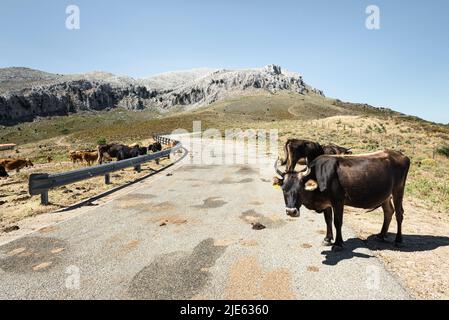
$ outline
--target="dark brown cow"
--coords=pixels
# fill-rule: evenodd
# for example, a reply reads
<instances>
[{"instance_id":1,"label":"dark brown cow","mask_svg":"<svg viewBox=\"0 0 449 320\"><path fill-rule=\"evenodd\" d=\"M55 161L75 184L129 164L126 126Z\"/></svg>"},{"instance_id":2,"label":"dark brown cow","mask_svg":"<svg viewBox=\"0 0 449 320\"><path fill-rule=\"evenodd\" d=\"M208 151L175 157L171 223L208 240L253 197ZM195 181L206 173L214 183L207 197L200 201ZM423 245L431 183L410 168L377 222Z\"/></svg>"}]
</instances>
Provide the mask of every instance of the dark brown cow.
<instances>
[{"instance_id":1,"label":"dark brown cow","mask_svg":"<svg viewBox=\"0 0 449 320\"><path fill-rule=\"evenodd\" d=\"M319 156L325 154L333 155L346 154L351 154L350 148L346 148L331 144L323 146L316 142L311 141L307 140L297 139L288 139L284 147L284 159L281 159L281 165L286 165L287 171L294 171L295 167L297 163L304 165L307 163L310 163Z\"/></svg>"},{"instance_id":2,"label":"dark brown cow","mask_svg":"<svg viewBox=\"0 0 449 320\"><path fill-rule=\"evenodd\" d=\"M389 150L385 150L374 153L362 155L340 155L336 156L324 155L319 157L309 164L305 173L291 172L282 173L276 166L279 177L274 178L274 183L282 187L287 215L298 216L302 205L309 209L324 213L327 229L325 244L329 245L333 239L332 226L332 211L334 215L334 223L337 233L335 243L336 248L341 248L343 244L341 229L342 228L344 205L372 210L382 207L384 212L384 222L378 237L383 240L386 235L393 214L395 211L398 227L395 243L402 243L403 198L406 180L410 165L410 159L400 152Z\"/></svg>"},{"instance_id":3,"label":"dark brown cow","mask_svg":"<svg viewBox=\"0 0 449 320\"><path fill-rule=\"evenodd\" d=\"M322 146L325 155L339 155L352 154L351 148L347 148L343 147L333 144L328 144L330 145L326 145Z\"/></svg>"}]
</instances>

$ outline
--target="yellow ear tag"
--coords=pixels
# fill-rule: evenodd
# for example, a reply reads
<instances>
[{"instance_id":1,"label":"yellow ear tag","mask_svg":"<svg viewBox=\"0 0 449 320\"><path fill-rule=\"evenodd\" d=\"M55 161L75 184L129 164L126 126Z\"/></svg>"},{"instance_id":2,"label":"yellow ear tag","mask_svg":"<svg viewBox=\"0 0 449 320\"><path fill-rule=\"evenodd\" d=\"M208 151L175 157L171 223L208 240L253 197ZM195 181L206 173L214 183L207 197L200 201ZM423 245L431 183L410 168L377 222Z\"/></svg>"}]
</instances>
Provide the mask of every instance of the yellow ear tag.
<instances>
[{"instance_id":1,"label":"yellow ear tag","mask_svg":"<svg viewBox=\"0 0 449 320\"><path fill-rule=\"evenodd\" d=\"M273 188L276 189L280 189L281 187L280 186L276 184L277 185L273 185Z\"/></svg>"}]
</instances>

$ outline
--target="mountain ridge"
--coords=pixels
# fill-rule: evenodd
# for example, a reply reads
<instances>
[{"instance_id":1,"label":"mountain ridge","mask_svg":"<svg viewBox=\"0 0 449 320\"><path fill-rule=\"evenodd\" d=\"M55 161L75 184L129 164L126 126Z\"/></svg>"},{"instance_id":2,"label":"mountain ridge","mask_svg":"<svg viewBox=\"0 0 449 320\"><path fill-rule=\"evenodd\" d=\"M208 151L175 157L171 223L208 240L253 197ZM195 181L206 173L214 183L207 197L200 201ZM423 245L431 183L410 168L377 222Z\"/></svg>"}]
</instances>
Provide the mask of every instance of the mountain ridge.
<instances>
[{"instance_id":1,"label":"mountain ridge","mask_svg":"<svg viewBox=\"0 0 449 320\"><path fill-rule=\"evenodd\" d=\"M119 107L134 110L153 109L161 112L168 111L175 107L181 107L187 110L201 106L207 105L234 95L261 90L273 93L284 91L294 92L300 94L315 94L324 96L322 91L311 87L303 81L302 76L297 73L282 70L279 65L268 65L262 68L232 70L228 69L210 69L206 68L169 72L138 79L126 76L120 76L104 71L95 71L86 73L65 75L48 73L43 71L20 67L4 68L0 70L0 124L12 124L24 121L30 121L38 117L57 115L67 115L75 112L87 110L102 110Z\"/></svg>"}]
</instances>

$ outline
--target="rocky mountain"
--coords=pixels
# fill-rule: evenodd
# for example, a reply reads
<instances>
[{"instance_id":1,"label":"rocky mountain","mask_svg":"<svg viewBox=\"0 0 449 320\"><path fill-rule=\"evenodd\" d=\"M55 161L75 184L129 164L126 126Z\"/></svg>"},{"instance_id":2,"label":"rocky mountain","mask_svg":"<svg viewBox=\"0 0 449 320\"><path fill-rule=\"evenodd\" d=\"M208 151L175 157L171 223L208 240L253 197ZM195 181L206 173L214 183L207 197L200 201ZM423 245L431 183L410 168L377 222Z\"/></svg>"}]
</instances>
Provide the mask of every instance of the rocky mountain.
<instances>
[{"instance_id":1,"label":"rocky mountain","mask_svg":"<svg viewBox=\"0 0 449 320\"><path fill-rule=\"evenodd\" d=\"M120 107L133 110L151 109L166 111L174 107L193 108L204 105L232 96L259 90L264 90L274 93L281 91L288 91L303 94L314 94L323 95L323 92L313 88L306 84L299 74L282 70L280 66L270 65L263 68L242 70L210 69L197 69L186 71L170 72L142 79L136 79L104 72L94 72L82 74L67 75L53 74L25 68L8 68L0 69L0 124L10 124L32 120L37 117L57 115L66 115L83 110L101 110Z\"/></svg>"}]
</instances>

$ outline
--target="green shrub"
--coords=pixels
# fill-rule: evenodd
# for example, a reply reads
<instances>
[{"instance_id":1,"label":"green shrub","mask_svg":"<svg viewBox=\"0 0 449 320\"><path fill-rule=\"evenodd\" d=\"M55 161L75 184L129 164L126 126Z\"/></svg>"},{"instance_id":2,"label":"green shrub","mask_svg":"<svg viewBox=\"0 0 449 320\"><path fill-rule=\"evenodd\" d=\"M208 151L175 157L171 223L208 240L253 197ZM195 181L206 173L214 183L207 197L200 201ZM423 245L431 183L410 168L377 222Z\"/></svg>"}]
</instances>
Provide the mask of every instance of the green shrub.
<instances>
[{"instance_id":1,"label":"green shrub","mask_svg":"<svg viewBox=\"0 0 449 320\"><path fill-rule=\"evenodd\" d=\"M447 146L442 146L437 149L437 154L445 156L449 158L449 146L445 145Z\"/></svg>"},{"instance_id":2,"label":"green shrub","mask_svg":"<svg viewBox=\"0 0 449 320\"><path fill-rule=\"evenodd\" d=\"M97 140L97 145L102 145L107 144L107 142L106 138L101 138Z\"/></svg>"}]
</instances>

